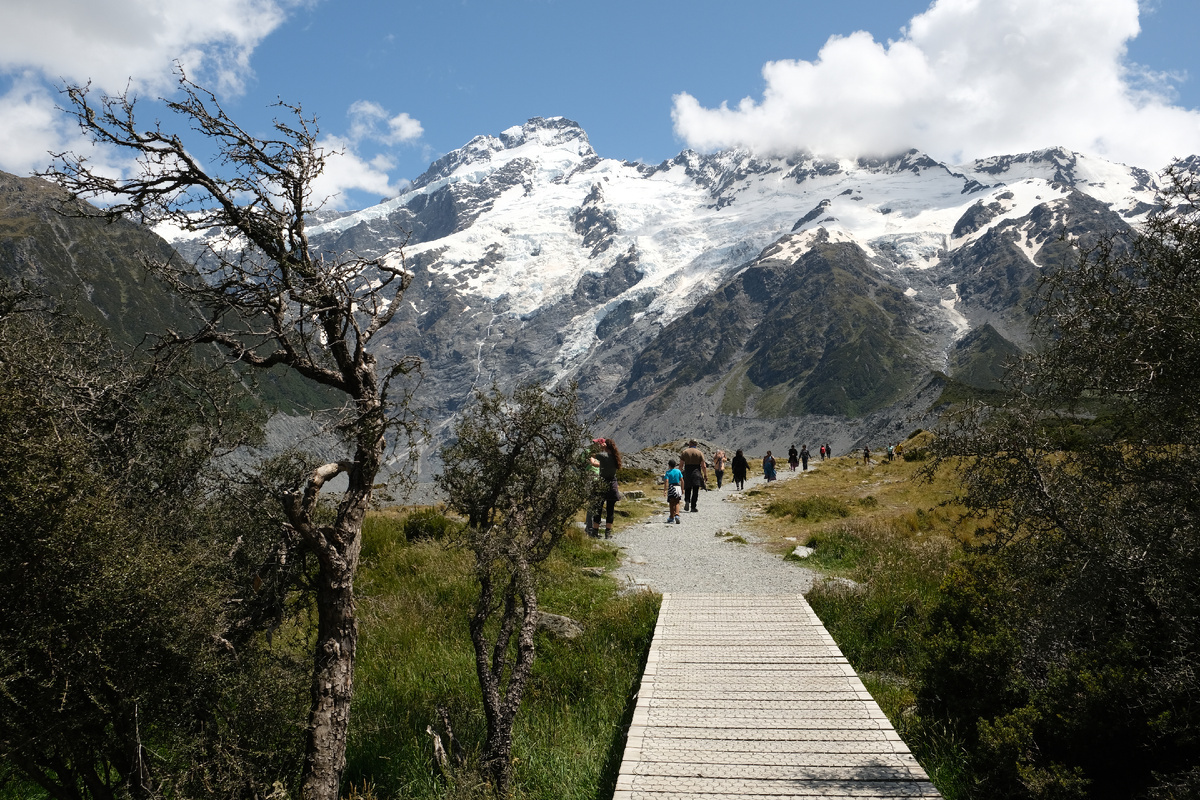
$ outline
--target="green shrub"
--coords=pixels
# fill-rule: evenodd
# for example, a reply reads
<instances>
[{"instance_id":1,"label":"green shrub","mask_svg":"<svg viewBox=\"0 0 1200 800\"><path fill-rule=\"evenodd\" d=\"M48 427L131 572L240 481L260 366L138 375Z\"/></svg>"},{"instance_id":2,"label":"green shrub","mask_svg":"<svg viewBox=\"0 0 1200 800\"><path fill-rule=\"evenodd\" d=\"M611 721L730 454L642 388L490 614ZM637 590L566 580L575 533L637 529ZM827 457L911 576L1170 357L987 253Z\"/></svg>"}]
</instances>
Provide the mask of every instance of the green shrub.
<instances>
[{"instance_id":1,"label":"green shrub","mask_svg":"<svg viewBox=\"0 0 1200 800\"><path fill-rule=\"evenodd\" d=\"M632 468L622 468L617 470L616 475L618 482L622 484L644 482L652 482L660 475L648 469Z\"/></svg>"},{"instance_id":2,"label":"green shrub","mask_svg":"<svg viewBox=\"0 0 1200 800\"><path fill-rule=\"evenodd\" d=\"M410 542L414 542L428 539L437 540L443 540L461 529L461 524L447 517L435 509L420 509L404 517L403 528L405 539Z\"/></svg>"},{"instance_id":3,"label":"green shrub","mask_svg":"<svg viewBox=\"0 0 1200 800\"><path fill-rule=\"evenodd\" d=\"M852 513L850 507L842 500L827 496L815 495L793 500L775 500L768 505L766 510L769 515L780 517L789 517L810 522L818 522L828 519L849 517Z\"/></svg>"}]
</instances>

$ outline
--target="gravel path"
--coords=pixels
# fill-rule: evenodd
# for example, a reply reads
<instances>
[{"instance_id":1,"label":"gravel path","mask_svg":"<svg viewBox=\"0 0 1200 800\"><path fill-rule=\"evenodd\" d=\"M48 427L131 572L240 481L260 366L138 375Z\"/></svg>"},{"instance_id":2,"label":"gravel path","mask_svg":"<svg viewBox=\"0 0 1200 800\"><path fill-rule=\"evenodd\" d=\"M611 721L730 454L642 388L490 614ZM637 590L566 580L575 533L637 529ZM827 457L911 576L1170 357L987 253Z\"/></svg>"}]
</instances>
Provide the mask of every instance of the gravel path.
<instances>
[{"instance_id":1,"label":"gravel path","mask_svg":"<svg viewBox=\"0 0 1200 800\"><path fill-rule=\"evenodd\" d=\"M617 578L632 588L647 588L659 592L741 594L802 594L812 587L816 573L768 552L757 544L757 539L744 523L748 501L729 481L720 490L700 491L697 513L681 513L682 523L666 525L666 500L658 498L662 511L647 522L624 529L615 535L615 543L622 549L622 564L615 572ZM781 480L803 479L803 473L787 471L786 462L781 462L783 467L777 474ZM722 531L743 537L750 544L739 544L717 534ZM764 483L760 474L745 481L745 489L751 489Z\"/></svg>"}]
</instances>

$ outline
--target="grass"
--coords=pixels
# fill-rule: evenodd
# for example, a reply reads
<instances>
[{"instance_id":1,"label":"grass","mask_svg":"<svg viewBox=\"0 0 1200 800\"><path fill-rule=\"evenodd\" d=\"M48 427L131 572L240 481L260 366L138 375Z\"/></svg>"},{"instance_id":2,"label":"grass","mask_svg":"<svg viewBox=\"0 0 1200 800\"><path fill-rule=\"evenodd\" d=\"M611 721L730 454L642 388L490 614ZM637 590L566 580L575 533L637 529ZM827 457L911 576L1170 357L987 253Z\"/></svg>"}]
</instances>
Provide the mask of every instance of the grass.
<instances>
[{"instance_id":1,"label":"grass","mask_svg":"<svg viewBox=\"0 0 1200 800\"><path fill-rule=\"evenodd\" d=\"M404 515L374 514L364 529L363 560L358 579L360 640L345 783L358 798L447 798L473 795L479 784L469 768L462 770L459 785L447 786L435 778L427 725L438 727L439 709L445 708L456 736L470 756L480 750L485 728L467 622L475 595L469 551L455 545L455 537L406 540ZM514 734L514 798L592 798L612 792L624 740L624 719L636 688L657 615L659 596L646 593L620 595L615 580L586 575L582 567L616 567L616 549L588 540L578 531L569 534L542 570L539 600L542 609L581 621L586 633L576 640L559 640L538 634L538 656ZM638 503L619 503L629 517L635 516Z\"/></svg>"},{"instance_id":2,"label":"grass","mask_svg":"<svg viewBox=\"0 0 1200 800\"><path fill-rule=\"evenodd\" d=\"M827 519L849 517L852 512L850 507L843 499L821 495L815 495L798 498L773 500L766 508L766 513L779 517L787 517L814 522L819 522Z\"/></svg>"},{"instance_id":3,"label":"grass","mask_svg":"<svg viewBox=\"0 0 1200 800\"><path fill-rule=\"evenodd\" d=\"M783 554L801 542L815 549L802 563L833 579L806 595L814 609L937 786L949 800L964 796L963 749L955 736L915 713L915 700L927 613L937 598L942 577L975 533L974 524L961 522L953 503L954 476L946 474L929 484L915 478L920 464L900 460L867 465L850 456L824 461L814 472L743 493L739 502L757 510L756 535ZM459 785L443 786L434 777L426 728L444 706L468 753L478 751L484 728L465 620L473 597L467 553L455 548L428 516L407 523L408 530L436 530L430 538L408 543L403 518L372 517L364 536L364 565L360 577L362 637L347 779L357 800L403 797L455 799L478 794L479 783L465 770ZM543 571L542 607L583 621L586 634L574 642L539 638L539 658L515 734L515 798L597 798L611 795L623 745L623 733L657 613L656 595L619 596L612 580L584 576L583 566L615 567L616 549L573 533ZM651 473L633 474L622 475L622 490L643 489L646 499L622 501L617 508L617 526L635 524L661 511L660 490ZM906 450L920 450L929 434L905 443ZM723 530L717 535L732 543L746 540Z\"/></svg>"}]
</instances>

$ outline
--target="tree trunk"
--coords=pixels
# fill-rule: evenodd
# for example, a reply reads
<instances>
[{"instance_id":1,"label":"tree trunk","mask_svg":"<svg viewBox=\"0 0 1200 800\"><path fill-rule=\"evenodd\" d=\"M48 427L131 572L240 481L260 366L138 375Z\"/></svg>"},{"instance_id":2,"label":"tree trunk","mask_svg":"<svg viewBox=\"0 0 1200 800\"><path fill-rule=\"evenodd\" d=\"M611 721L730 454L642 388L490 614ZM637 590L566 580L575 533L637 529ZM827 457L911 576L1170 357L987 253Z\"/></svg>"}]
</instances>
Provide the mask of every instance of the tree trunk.
<instances>
[{"instance_id":1,"label":"tree trunk","mask_svg":"<svg viewBox=\"0 0 1200 800\"><path fill-rule=\"evenodd\" d=\"M507 797L512 775L511 759L515 718L520 708L526 686L530 677L536 650L534 641L538 604L530 567L522 554L515 557L513 581L509 586L504 618L501 623L502 633L494 651L497 658L510 668L507 684L501 687L503 669L494 668L490 676L492 683L484 692L485 707L488 729L482 760L484 768L492 775L496 797ZM515 659L509 664L508 644L509 634L502 632L517 622ZM478 652L483 640L481 624L476 646ZM477 659L477 664L483 665L486 660Z\"/></svg>"},{"instance_id":2,"label":"tree trunk","mask_svg":"<svg viewBox=\"0 0 1200 800\"><path fill-rule=\"evenodd\" d=\"M361 550L361 531L369 502L381 444L377 442L373 448L359 448L356 460L348 472L349 485L339 508L336 524L324 530L325 552L318 552L320 567L316 597L318 613L318 629L311 689L311 700L301 792L302 800L338 800L341 777L345 767L345 754L352 696L357 637L353 583Z\"/></svg>"},{"instance_id":3,"label":"tree trunk","mask_svg":"<svg viewBox=\"0 0 1200 800\"><path fill-rule=\"evenodd\" d=\"M318 619L317 658L312 676L311 701L301 797L305 800L335 800L339 797L340 779L345 766L345 750L353 687L353 674L356 654L357 632L352 583L353 569L341 575L321 575L317 595Z\"/></svg>"}]
</instances>

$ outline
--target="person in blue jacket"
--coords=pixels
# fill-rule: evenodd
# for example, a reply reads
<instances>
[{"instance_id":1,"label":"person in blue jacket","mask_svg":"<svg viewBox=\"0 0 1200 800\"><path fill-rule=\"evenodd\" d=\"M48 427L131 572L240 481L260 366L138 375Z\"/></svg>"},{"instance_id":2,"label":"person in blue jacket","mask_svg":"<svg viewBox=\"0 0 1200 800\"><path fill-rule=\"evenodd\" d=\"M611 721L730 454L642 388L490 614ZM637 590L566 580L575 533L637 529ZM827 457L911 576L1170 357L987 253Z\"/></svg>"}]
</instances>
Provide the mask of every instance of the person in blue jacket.
<instances>
[{"instance_id":1,"label":"person in blue jacket","mask_svg":"<svg viewBox=\"0 0 1200 800\"><path fill-rule=\"evenodd\" d=\"M669 515L666 523L681 524L679 513L679 508L683 495L682 486L683 474L677 467L677 462L671 458L668 462L669 468L664 477L664 481L667 501L669 505Z\"/></svg>"}]
</instances>

